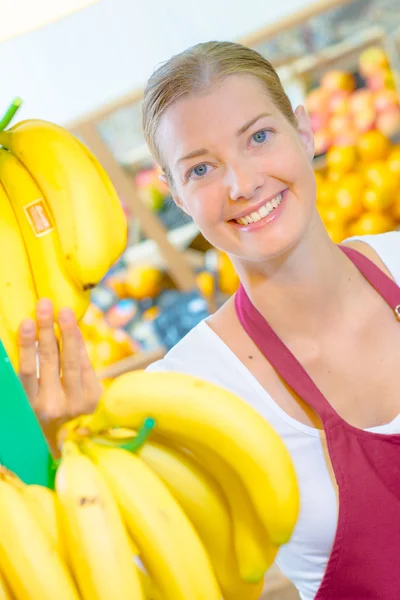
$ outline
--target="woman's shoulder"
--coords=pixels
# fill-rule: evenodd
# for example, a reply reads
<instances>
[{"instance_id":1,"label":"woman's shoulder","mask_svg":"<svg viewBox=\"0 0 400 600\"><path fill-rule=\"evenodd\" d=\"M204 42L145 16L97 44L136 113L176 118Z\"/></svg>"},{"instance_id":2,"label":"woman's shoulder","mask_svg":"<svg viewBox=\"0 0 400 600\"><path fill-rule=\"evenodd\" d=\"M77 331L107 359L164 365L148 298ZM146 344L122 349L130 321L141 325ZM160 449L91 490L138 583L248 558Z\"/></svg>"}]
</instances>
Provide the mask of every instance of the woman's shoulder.
<instances>
[{"instance_id":1,"label":"woman's shoulder","mask_svg":"<svg viewBox=\"0 0 400 600\"><path fill-rule=\"evenodd\" d=\"M390 276L400 285L400 231L392 231L381 234L357 236L346 239L341 245L347 246L353 248L363 254Z\"/></svg>"}]
</instances>

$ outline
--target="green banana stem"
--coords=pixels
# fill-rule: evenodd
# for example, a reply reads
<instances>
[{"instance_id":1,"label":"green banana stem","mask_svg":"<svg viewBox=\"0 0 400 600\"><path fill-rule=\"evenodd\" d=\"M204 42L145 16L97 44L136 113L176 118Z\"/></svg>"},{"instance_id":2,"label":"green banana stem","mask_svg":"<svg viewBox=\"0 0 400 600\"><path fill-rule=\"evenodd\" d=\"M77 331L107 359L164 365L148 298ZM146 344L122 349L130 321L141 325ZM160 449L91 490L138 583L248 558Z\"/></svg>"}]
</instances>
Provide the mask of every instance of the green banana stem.
<instances>
[{"instance_id":1,"label":"green banana stem","mask_svg":"<svg viewBox=\"0 0 400 600\"><path fill-rule=\"evenodd\" d=\"M138 429L137 435L124 444L120 445L120 447L131 452L136 453L140 450L145 443L149 437L156 424L155 419L149 417L145 419L143 424L139 430Z\"/></svg>"},{"instance_id":2,"label":"green banana stem","mask_svg":"<svg viewBox=\"0 0 400 600\"><path fill-rule=\"evenodd\" d=\"M149 437L156 424L155 419L149 417L145 419L142 425L135 435L122 442L118 438L112 439L99 436L100 437L93 436L89 439L95 443L102 446L107 446L113 448L123 449L133 453L138 453Z\"/></svg>"},{"instance_id":3,"label":"green banana stem","mask_svg":"<svg viewBox=\"0 0 400 600\"><path fill-rule=\"evenodd\" d=\"M6 112L0 121L0 131L3 131L9 124L20 107L22 103L22 102L21 98L16 97L9 106Z\"/></svg>"}]
</instances>

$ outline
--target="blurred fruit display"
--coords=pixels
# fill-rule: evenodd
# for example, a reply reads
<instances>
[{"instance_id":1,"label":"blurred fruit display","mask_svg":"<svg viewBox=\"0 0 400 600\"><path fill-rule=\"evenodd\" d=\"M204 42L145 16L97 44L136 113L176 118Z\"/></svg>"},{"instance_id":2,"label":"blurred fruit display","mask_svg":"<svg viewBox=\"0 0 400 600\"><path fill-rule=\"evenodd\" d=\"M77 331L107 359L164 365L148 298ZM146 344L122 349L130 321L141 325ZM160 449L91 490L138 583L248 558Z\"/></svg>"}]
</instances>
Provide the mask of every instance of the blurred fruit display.
<instances>
[{"instance_id":1,"label":"blurred fruit display","mask_svg":"<svg viewBox=\"0 0 400 600\"><path fill-rule=\"evenodd\" d=\"M386 54L381 47L370 47L360 54L356 74L340 70L329 70L322 77L319 85L308 93L306 103L315 137L316 155L324 154L332 147L349 147L357 145L361 137L367 132L375 130L390 137L400 131L400 104L396 86L396 78L400 75L391 71ZM365 152L371 151L375 144L367 143Z\"/></svg>"},{"instance_id":2,"label":"blurred fruit display","mask_svg":"<svg viewBox=\"0 0 400 600\"><path fill-rule=\"evenodd\" d=\"M390 140L378 130L371 130L360 135L356 145L349 147L332 146L326 154L326 168L316 172L317 192L317 206L322 219L333 240L340 243L344 238L354 235L377 234L396 229L400 224L400 145L391 144Z\"/></svg>"}]
</instances>

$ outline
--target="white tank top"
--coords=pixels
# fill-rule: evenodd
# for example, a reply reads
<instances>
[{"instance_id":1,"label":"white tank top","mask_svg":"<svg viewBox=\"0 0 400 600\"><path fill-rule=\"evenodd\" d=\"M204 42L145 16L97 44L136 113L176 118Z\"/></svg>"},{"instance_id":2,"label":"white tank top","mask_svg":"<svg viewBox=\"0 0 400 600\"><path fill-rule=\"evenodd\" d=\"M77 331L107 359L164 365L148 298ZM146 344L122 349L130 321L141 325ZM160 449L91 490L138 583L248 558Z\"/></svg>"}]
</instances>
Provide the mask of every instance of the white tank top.
<instances>
[{"instance_id":1,"label":"white tank top","mask_svg":"<svg viewBox=\"0 0 400 600\"><path fill-rule=\"evenodd\" d=\"M333 476L328 469L324 456L325 442L324 432L298 422L283 411L244 365L204 321L198 325L169 352L164 359L151 365L147 370L176 371L192 374L225 387L241 397L256 409L275 429L283 439L290 452L296 469L301 494L301 511L294 533L289 543L280 549L276 562L284 575L297 587L302 600L313 600L321 583L335 537L338 510L336 488ZM368 243L375 251L400 286L400 232L396 231L378 235L352 238ZM400 414L391 423L368 430L386 434L400 433Z\"/></svg>"}]
</instances>

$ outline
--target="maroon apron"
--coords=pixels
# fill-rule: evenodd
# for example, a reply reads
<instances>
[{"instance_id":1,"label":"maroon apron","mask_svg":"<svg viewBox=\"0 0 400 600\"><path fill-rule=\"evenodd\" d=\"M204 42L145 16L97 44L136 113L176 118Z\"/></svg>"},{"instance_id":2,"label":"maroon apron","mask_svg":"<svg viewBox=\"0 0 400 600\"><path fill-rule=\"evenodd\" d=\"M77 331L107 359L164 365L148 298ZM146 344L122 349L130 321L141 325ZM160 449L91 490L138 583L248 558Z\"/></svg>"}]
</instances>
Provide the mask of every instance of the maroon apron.
<instances>
[{"instance_id":1,"label":"maroon apron","mask_svg":"<svg viewBox=\"0 0 400 600\"><path fill-rule=\"evenodd\" d=\"M335 411L294 356L252 304L243 287L240 287L235 298L236 311L241 325L280 376L320 417L326 435L327 445L338 488L339 500L338 524L334 544L323 579L315 600L400 600L400 435L387 435L360 430L345 422ZM394 311L394 327L396 318L400 321L400 288L370 260L353 249L342 247L343 251Z\"/></svg>"}]
</instances>

